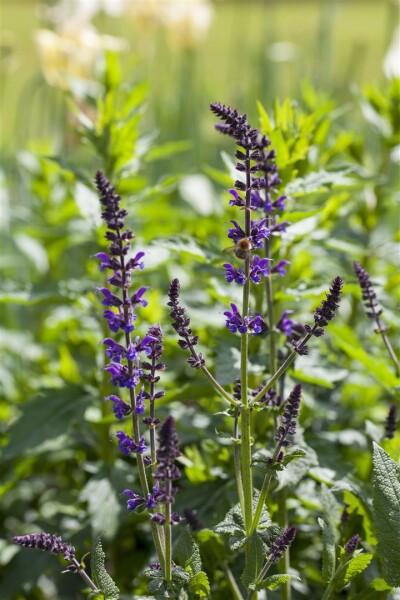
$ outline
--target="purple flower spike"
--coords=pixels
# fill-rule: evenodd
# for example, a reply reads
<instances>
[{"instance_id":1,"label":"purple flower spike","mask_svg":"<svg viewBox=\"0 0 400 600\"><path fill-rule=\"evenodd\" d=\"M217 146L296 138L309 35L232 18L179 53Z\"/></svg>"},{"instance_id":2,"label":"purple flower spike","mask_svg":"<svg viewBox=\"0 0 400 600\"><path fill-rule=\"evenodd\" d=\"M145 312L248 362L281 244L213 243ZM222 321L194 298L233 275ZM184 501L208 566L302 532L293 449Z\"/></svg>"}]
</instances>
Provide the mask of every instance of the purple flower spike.
<instances>
[{"instance_id":1,"label":"purple flower spike","mask_svg":"<svg viewBox=\"0 0 400 600\"><path fill-rule=\"evenodd\" d=\"M224 269L225 267L226 272L225 276L228 283L234 281L238 284L244 284L246 280L245 274L243 270L239 268L237 269L232 265L230 263L227 263L223 264Z\"/></svg>"},{"instance_id":2,"label":"purple flower spike","mask_svg":"<svg viewBox=\"0 0 400 600\"><path fill-rule=\"evenodd\" d=\"M328 325L328 322L334 318L336 311L339 307L344 282L342 278L338 276L333 281L329 290L329 293L326 294L326 299L322 301L321 305L314 311L314 317L315 325L322 328Z\"/></svg>"},{"instance_id":3,"label":"purple flower spike","mask_svg":"<svg viewBox=\"0 0 400 600\"><path fill-rule=\"evenodd\" d=\"M136 510L138 507L142 506L145 502L144 498L136 493L129 489L127 489L122 492L123 494L128 496L130 498L127 502L127 510L132 511Z\"/></svg>"},{"instance_id":4,"label":"purple flower spike","mask_svg":"<svg viewBox=\"0 0 400 600\"><path fill-rule=\"evenodd\" d=\"M283 312L279 321L277 324L277 328L287 336L289 337L292 333L293 329L293 322L289 317L288 319L288 315L293 313L293 311L291 310L287 310Z\"/></svg>"},{"instance_id":5,"label":"purple flower spike","mask_svg":"<svg viewBox=\"0 0 400 600\"><path fill-rule=\"evenodd\" d=\"M101 343L107 346L106 355L114 362L119 363L125 357L126 353L125 348L121 345L116 342L111 338L107 338Z\"/></svg>"},{"instance_id":6,"label":"purple flower spike","mask_svg":"<svg viewBox=\"0 0 400 600\"><path fill-rule=\"evenodd\" d=\"M109 400L113 402L113 406L112 409L115 416L118 420L122 420L124 416L125 416L131 413L131 406L124 402L116 395L111 395L105 398L105 400Z\"/></svg>"},{"instance_id":7,"label":"purple flower spike","mask_svg":"<svg viewBox=\"0 0 400 600\"><path fill-rule=\"evenodd\" d=\"M129 271L139 268L141 270L143 270L144 266L144 262L141 260L145 254L144 252L138 252L135 256L135 257L130 259L127 263L126 266L126 270Z\"/></svg>"},{"instance_id":8,"label":"purple flower spike","mask_svg":"<svg viewBox=\"0 0 400 600\"><path fill-rule=\"evenodd\" d=\"M231 303L232 312L228 311L225 311L224 314L226 317L226 325L232 333L236 333L239 329L242 324L242 318L238 310L237 306L233 303Z\"/></svg>"},{"instance_id":9,"label":"purple flower spike","mask_svg":"<svg viewBox=\"0 0 400 600\"><path fill-rule=\"evenodd\" d=\"M119 431L115 434L118 439L118 448L121 453L125 456L128 456L130 453L135 451L136 447L134 440L123 432Z\"/></svg>"},{"instance_id":10,"label":"purple flower spike","mask_svg":"<svg viewBox=\"0 0 400 600\"><path fill-rule=\"evenodd\" d=\"M278 430L274 438L280 447L289 445L290 443L287 439L287 435L295 435L297 428L297 424L300 408L302 388L300 384L296 384L293 388L286 402L284 412L282 416L281 424L278 428Z\"/></svg>"},{"instance_id":11,"label":"purple flower spike","mask_svg":"<svg viewBox=\"0 0 400 600\"><path fill-rule=\"evenodd\" d=\"M285 260L281 260L276 266L272 268L271 273L277 273L282 277L284 277L286 274L286 265L290 264L290 262Z\"/></svg>"},{"instance_id":12,"label":"purple flower spike","mask_svg":"<svg viewBox=\"0 0 400 600\"><path fill-rule=\"evenodd\" d=\"M29 535L19 536L14 536L10 539L17 544L26 547L33 548L49 552L56 555L63 555L64 559L69 562L72 562L75 558L76 551L74 547L64 542L60 536L58 536L46 533L34 533Z\"/></svg>"},{"instance_id":13,"label":"purple flower spike","mask_svg":"<svg viewBox=\"0 0 400 600\"><path fill-rule=\"evenodd\" d=\"M112 311L111 310L108 310L104 311L103 316L106 320L108 326L111 331L115 333L118 332L122 324L121 317Z\"/></svg>"},{"instance_id":14,"label":"purple flower spike","mask_svg":"<svg viewBox=\"0 0 400 600\"><path fill-rule=\"evenodd\" d=\"M360 536L357 534L355 534L348 540L344 547L345 553L347 555L353 554L357 548L358 545L360 540Z\"/></svg>"},{"instance_id":15,"label":"purple flower spike","mask_svg":"<svg viewBox=\"0 0 400 600\"><path fill-rule=\"evenodd\" d=\"M232 198L229 202L230 207L231 206L237 206L241 208L245 206L245 202L244 200L238 193L235 189L230 189L229 192L232 196Z\"/></svg>"},{"instance_id":16,"label":"purple flower spike","mask_svg":"<svg viewBox=\"0 0 400 600\"><path fill-rule=\"evenodd\" d=\"M136 400L134 412L137 414L143 414L145 411L145 407L144 402L146 398L146 394L143 386L136 396Z\"/></svg>"},{"instance_id":17,"label":"purple flower spike","mask_svg":"<svg viewBox=\"0 0 400 600\"><path fill-rule=\"evenodd\" d=\"M145 298L144 300L143 296L149 287L141 287L131 296L130 301L132 306L137 305L135 304L140 304L143 306L141 307L146 307L148 304L148 302Z\"/></svg>"},{"instance_id":18,"label":"purple flower spike","mask_svg":"<svg viewBox=\"0 0 400 600\"><path fill-rule=\"evenodd\" d=\"M225 311L224 314L226 317L226 325L231 332L234 333L238 332L242 334L250 333L257 335L267 330L267 326L259 314L254 317L250 316L242 317L238 310L237 306L233 303L231 303L232 312L230 311Z\"/></svg>"},{"instance_id":19,"label":"purple flower spike","mask_svg":"<svg viewBox=\"0 0 400 600\"><path fill-rule=\"evenodd\" d=\"M101 303L105 306L110 307L112 306L119 307L122 305L122 301L116 296L107 288L102 287L104 288L99 288L99 291L103 294L104 298Z\"/></svg>"},{"instance_id":20,"label":"purple flower spike","mask_svg":"<svg viewBox=\"0 0 400 600\"><path fill-rule=\"evenodd\" d=\"M270 271L269 263L270 259L266 258L262 258L255 254L253 261L250 272L250 280L257 284L261 282L261 277L267 277Z\"/></svg>"},{"instance_id":21,"label":"purple flower spike","mask_svg":"<svg viewBox=\"0 0 400 600\"><path fill-rule=\"evenodd\" d=\"M291 527L287 529L281 534L277 537L271 545L270 552L269 561L273 563L278 563L289 546L291 545L295 538L297 531L295 527Z\"/></svg>"}]
</instances>

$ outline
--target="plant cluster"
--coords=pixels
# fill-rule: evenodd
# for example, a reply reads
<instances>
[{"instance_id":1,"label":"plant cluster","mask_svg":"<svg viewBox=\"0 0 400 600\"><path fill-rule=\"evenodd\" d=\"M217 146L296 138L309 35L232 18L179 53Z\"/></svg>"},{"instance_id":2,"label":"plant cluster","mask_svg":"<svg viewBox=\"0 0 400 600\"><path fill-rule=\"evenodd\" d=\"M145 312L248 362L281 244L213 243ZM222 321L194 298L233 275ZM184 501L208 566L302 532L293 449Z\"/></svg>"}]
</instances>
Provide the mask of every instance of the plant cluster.
<instances>
[{"instance_id":1,"label":"plant cluster","mask_svg":"<svg viewBox=\"0 0 400 600\"><path fill-rule=\"evenodd\" d=\"M229 261L211 253L199 253L216 308L209 304L220 324L209 333L187 284L189 243L180 269L169 263L169 291L155 289L156 275L145 263L154 248L132 247L135 236L127 224L132 213L122 204L120 192L135 190L134 179L124 178L128 167L129 94L119 119L104 107L116 99L115 88L101 106L103 126L85 130L87 137L101 152L103 168L94 175L108 247L94 253L106 280L97 289L103 308L101 324L105 362L86 390L89 395L104 389L101 417L94 421L99 436L85 439L91 457L100 438L103 465L80 497L102 516L124 505L119 532L125 562L119 571L118 550L110 545L110 560L106 561L99 536L92 543L90 569L75 557L82 538L71 545L55 534L20 532L12 537L14 544L59 555L67 563L66 572L80 574L93 599L141 598L262 600L266 595L285 599L316 596L327 600L345 592L351 599L367 597L390 598L399 581L400 563L394 549L399 532L398 408L395 384L399 375L399 363L386 324L377 300L376 286L360 261L354 261L354 275L338 276L330 266L316 288L302 287L303 247L292 244L295 222L314 218L318 211L302 205L301 186L329 185L346 175L342 172L306 173L306 142L318 121L277 103L274 124L260 107L261 128L252 127L246 115L219 103L211 104L217 131L236 144L234 163L225 158L234 176L233 186L227 175L215 177L229 186ZM352 472L352 452L357 452L357 431L345 428L346 413L337 428L326 426L326 415L335 414L338 398L321 394L319 385L330 393L339 377L349 378L342 403L358 389L351 375L350 360L363 362L379 380L382 388L381 427L369 421L367 433L372 452L362 445L364 465L372 460L371 482L356 461L358 473ZM394 368L375 363L356 343L353 322L359 306L348 302L350 293L361 298ZM295 293L313 298L313 310L304 309L295 317L291 301ZM327 201L319 225L344 201L339 192ZM343 376L323 368L323 364L347 365ZM162 302L170 314L170 323L156 306ZM193 422L208 418L205 432ZM97 521L97 531L107 538L106 527ZM117 148L123 137L125 151L118 155ZM309 439L324 458L320 463ZM202 273L199 268L199 287L194 293L201 292ZM164 240L165 248L173 248L172 240ZM321 442L337 453L320 449ZM145 210L141 208L140 218L145 224ZM182 351L187 354L187 366L182 359ZM85 470L93 469L88 459ZM325 161L331 148L325 148Z\"/></svg>"}]
</instances>

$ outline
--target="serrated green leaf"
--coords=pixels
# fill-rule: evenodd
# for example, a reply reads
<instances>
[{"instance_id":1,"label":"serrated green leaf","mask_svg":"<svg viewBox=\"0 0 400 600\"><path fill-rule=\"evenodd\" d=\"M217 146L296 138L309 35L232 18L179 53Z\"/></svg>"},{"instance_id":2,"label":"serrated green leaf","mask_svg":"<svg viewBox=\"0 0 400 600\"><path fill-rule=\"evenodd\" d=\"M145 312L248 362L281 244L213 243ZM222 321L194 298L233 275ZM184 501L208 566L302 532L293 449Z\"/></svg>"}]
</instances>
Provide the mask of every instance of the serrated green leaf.
<instances>
[{"instance_id":1,"label":"serrated green leaf","mask_svg":"<svg viewBox=\"0 0 400 600\"><path fill-rule=\"evenodd\" d=\"M283 471L278 472L278 484L277 489L279 490L287 486L296 486L299 482L307 473L311 467L318 466L318 457L315 451L303 441L294 440L298 443L302 443L300 447L305 450L305 455L297 460L288 463L286 467Z\"/></svg>"},{"instance_id":2,"label":"serrated green leaf","mask_svg":"<svg viewBox=\"0 0 400 600\"><path fill-rule=\"evenodd\" d=\"M296 579L300 582L300 578L294 575L286 574L275 574L277 575L272 575L264 579L261 583L257 585L257 589L268 589L272 590L291 579Z\"/></svg>"},{"instance_id":3,"label":"serrated green leaf","mask_svg":"<svg viewBox=\"0 0 400 600\"><path fill-rule=\"evenodd\" d=\"M365 553L361 553L354 556L347 562L339 567L336 573L332 583L335 588L339 589L343 587L353 578L364 571L371 561L372 559L372 554Z\"/></svg>"},{"instance_id":4,"label":"serrated green leaf","mask_svg":"<svg viewBox=\"0 0 400 600\"><path fill-rule=\"evenodd\" d=\"M198 545L194 539L190 532L189 527L186 527L179 537L174 551L174 555L178 563L193 575L200 573L202 569L202 564Z\"/></svg>"},{"instance_id":5,"label":"serrated green leaf","mask_svg":"<svg viewBox=\"0 0 400 600\"><path fill-rule=\"evenodd\" d=\"M218 524L214 527L214 531L217 533L240 536L240 535L245 536L245 532L243 520L241 513L240 503L238 503L228 511L223 521Z\"/></svg>"},{"instance_id":6,"label":"serrated green leaf","mask_svg":"<svg viewBox=\"0 0 400 600\"><path fill-rule=\"evenodd\" d=\"M189 591L194 595L196 599L208 598L210 594L211 589L210 588L210 584L207 575L204 571L201 571L195 575L191 579L189 583Z\"/></svg>"},{"instance_id":7,"label":"serrated green leaf","mask_svg":"<svg viewBox=\"0 0 400 600\"><path fill-rule=\"evenodd\" d=\"M119 600L120 596L120 591L104 567L105 557L101 542L101 537L99 534L94 541L91 553L91 571L92 577L97 587L100 589L104 596L104 600Z\"/></svg>"},{"instance_id":8,"label":"serrated green leaf","mask_svg":"<svg viewBox=\"0 0 400 600\"><path fill-rule=\"evenodd\" d=\"M379 445L373 442L373 474L372 478L373 488L373 511L375 528L378 540L378 554L381 559L385 581L392 586L400 586L400 554L399 550L400 530L400 468Z\"/></svg>"},{"instance_id":9,"label":"serrated green leaf","mask_svg":"<svg viewBox=\"0 0 400 600\"><path fill-rule=\"evenodd\" d=\"M241 576L241 581L246 588L255 585L257 577L261 570L265 561L266 551L266 547L258 534L254 532L247 541L246 558L245 566Z\"/></svg>"},{"instance_id":10,"label":"serrated green leaf","mask_svg":"<svg viewBox=\"0 0 400 600\"><path fill-rule=\"evenodd\" d=\"M349 514L358 513L362 519L363 527L365 535L365 541L371 545L375 545L377 542L376 536L374 530L373 515L372 510L368 503L366 498L357 490L350 487L346 488L341 485L339 486L344 490L343 499L347 507L347 511Z\"/></svg>"},{"instance_id":11,"label":"serrated green leaf","mask_svg":"<svg viewBox=\"0 0 400 600\"><path fill-rule=\"evenodd\" d=\"M331 581L335 572L336 560L335 535L334 531L330 523L319 517L318 522L322 531L322 537L323 545L322 560L323 564L322 569L322 579L327 583Z\"/></svg>"}]
</instances>

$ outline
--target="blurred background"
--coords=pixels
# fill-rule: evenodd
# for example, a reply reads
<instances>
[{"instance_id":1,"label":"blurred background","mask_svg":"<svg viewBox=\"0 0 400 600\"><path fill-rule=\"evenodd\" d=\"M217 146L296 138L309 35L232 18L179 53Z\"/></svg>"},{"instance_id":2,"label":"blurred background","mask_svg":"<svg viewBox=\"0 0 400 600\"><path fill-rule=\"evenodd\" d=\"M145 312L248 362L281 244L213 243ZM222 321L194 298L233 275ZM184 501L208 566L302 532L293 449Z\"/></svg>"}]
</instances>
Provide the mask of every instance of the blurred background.
<instances>
[{"instance_id":1,"label":"blurred background","mask_svg":"<svg viewBox=\"0 0 400 600\"><path fill-rule=\"evenodd\" d=\"M27 139L52 139L62 146L69 141L60 138L66 113L65 100L59 92L68 89L77 95L83 80L96 79L105 49L117 50L121 56L124 73L134 72L136 78L147 82L150 90L145 126L157 127L161 140L191 140L191 148L182 159L186 168L197 169L213 155L215 144L208 144L209 128L208 103L215 100L236 106L254 118L257 99L268 109L276 97L300 97L305 81L344 104L351 98L352 85L380 84L398 68L398 35L399 5L397 0L321 0L295 1L261 0L257 1L197 0L68 0L57 2L40 2L33 0L1 0L1 68L2 110L1 120L3 157L24 146ZM348 118L351 122L354 116L350 111Z\"/></svg>"}]
</instances>

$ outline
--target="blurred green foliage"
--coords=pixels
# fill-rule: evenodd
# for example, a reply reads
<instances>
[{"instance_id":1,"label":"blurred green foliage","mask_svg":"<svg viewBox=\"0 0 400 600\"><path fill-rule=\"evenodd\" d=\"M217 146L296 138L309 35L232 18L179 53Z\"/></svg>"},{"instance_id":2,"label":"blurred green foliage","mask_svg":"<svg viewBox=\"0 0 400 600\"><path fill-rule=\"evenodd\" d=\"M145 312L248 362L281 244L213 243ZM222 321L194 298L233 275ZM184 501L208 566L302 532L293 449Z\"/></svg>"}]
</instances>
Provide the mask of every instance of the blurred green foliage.
<instances>
[{"instance_id":1,"label":"blurred green foliage","mask_svg":"<svg viewBox=\"0 0 400 600\"><path fill-rule=\"evenodd\" d=\"M98 533L102 533L108 570L124 594L147 592L143 572L152 554L145 515L127 515L120 491L135 486L136 473L131 461L118 456L113 436L117 426L104 398L111 390L103 371L104 357L97 344L106 336L96 290L105 280L91 256L104 247L98 202L92 183L95 170L102 169L121 193L136 237L135 249L146 251L146 269L138 275L137 284L150 286L148 307L140 310L140 334L150 323L161 322L165 334L166 394L157 407L159 416L173 414L178 424L185 473L177 499L177 510L195 509L205 528L197 535L202 563L212 585L211 598L218 600L228 597L230 571L238 581L244 565L235 563L222 535L211 530L237 502L232 463L231 422L206 380L188 367L167 318L166 293L171 277L180 277L183 297L209 366L224 385L231 387L238 372L239 342L224 326L222 313L238 293L222 278L227 222L235 216L222 189L231 187L234 164L228 153L204 167L202 175L186 175L183 168L169 173L166 159L172 155L176 164L187 151L186 140L157 145L156 136L140 129L147 89L143 83L127 80L113 54L108 54L96 90L82 88L79 99L68 96L68 143L61 154L51 144L28 139L13 168L2 170L8 190L3 232L6 251L2 258L1 414L2 418L1 512L3 541L0 548L2 597L18 600L68 599L78 596L81 584L77 577L62 574L56 558L10 546L8 537L42 529L57 532L85 553ZM335 571L338 548L357 532L366 551L375 558L363 572L355 567L348 598L388 598L393 581L381 567L386 549L376 550L384 526L371 509L372 441L381 441L388 405L398 402L395 389L399 384L382 342L364 313L351 263L358 259L372 275L392 341L396 343L395 311L399 278L395 263L400 123L398 79L383 89L372 86L354 91L351 110L358 111L357 128L345 125L343 108L305 82L297 99L276 100L271 111L258 102L259 126L271 138L288 200L288 235L272 240L272 256L291 261L286 279L274 278L276 315L290 308L299 322L307 322L334 275L341 274L347 280L340 315L324 337L310 344L310 356L298 358L285 383L288 389L296 381L305 385L299 444L308 454L291 464L279 476L268 506L273 519L279 511L277 490L286 490L290 521L300 529L291 554L293 573L301 576L301 581L293 580L293 598L322 597L324 584ZM266 339L253 339L251 362L251 385L266 377ZM256 451L271 443L273 417L255 415ZM399 432L382 444L394 463L400 458ZM347 525L338 525L344 503L350 515ZM339 588L347 581L341 570L335 581ZM325 532L323 549L318 518ZM375 500L384 502L375 486ZM208 585L199 577L199 590ZM267 592L272 599L280 592Z\"/></svg>"}]
</instances>

